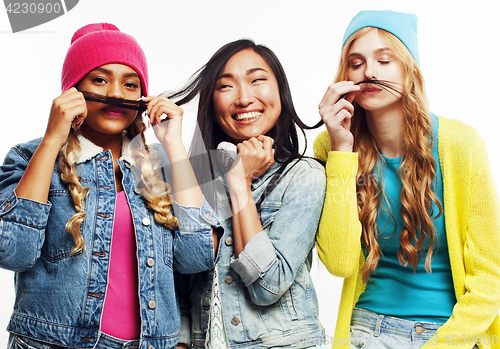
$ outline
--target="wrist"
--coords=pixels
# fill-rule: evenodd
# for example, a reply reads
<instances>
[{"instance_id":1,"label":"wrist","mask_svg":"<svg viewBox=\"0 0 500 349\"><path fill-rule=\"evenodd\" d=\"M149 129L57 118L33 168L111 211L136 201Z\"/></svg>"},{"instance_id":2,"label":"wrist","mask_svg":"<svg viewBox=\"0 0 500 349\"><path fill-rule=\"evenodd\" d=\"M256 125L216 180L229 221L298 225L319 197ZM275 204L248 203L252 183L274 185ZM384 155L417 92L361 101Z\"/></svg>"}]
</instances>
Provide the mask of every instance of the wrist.
<instances>
[{"instance_id":1,"label":"wrist","mask_svg":"<svg viewBox=\"0 0 500 349\"><path fill-rule=\"evenodd\" d=\"M251 190L247 190L244 188L238 187L240 188L231 188L231 185L230 188L230 195L232 208L235 213L240 211L250 202L254 202L254 201Z\"/></svg>"},{"instance_id":2,"label":"wrist","mask_svg":"<svg viewBox=\"0 0 500 349\"><path fill-rule=\"evenodd\" d=\"M174 140L176 141L161 142L163 148L170 162L177 160L186 158L187 157L187 153L185 148L184 145L181 140Z\"/></svg>"},{"instance_id":3,"label":"wrist","mask_svg":"<svg viewBox=\"0 0 500 349\"><path fill-rule=\"evenodd\" d=\"M337 144L332 142L331 145L331 151L348 152L353 152L353 145L351 144Z\"/></svg>"},{"instance_id":4,"label":"wrist","mask_svg":"<svg viewBox=\"0 0 500 349\"><path fill-rule=\"evenodd\" d=\"M65 142L61 142L60 140L55 140L49 137L44 137L41 141L38 147L39 148L51 152L55 154L58 154L62 147L64 146Z\"/></svg>"}]
</instances>

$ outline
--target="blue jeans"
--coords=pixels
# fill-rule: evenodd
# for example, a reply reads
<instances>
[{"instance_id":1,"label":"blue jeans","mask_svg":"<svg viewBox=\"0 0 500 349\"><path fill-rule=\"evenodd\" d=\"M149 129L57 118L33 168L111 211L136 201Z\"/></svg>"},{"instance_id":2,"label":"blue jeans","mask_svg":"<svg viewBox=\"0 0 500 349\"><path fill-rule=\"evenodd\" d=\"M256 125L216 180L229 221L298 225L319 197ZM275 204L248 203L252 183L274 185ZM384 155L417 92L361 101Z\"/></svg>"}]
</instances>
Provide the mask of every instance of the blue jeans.
<instances>
[{"instance_id":1,"label":"blue jeans","mask_svg":"<svg viewBox=\"0 0 500 349\"><path fill-rule=\"evenodd\" d=\"M350 341L351 349L397 349L406 348L417 349L421 347L434 336L436 332L443 324L417 321L411 321L389 316L382 315L365 310L355 308L352 315L350 329Z\"/></svg>"},{"instance_id":2,"label":"blue jeans","mask_svg":"<svg viewBox=\"0 0 500 349\"><path fill-rule=\"evenodd\" d=\"M24 337L13 334L10 334L9 339L8 345L7 349L68 349L67 347L63 347L49 344L34 340ZM121 340L111 336L101 333L97 342L93 349L137 349L139 346L139 341L137 340L129 341Z\"/></svg>"}]
</instances>

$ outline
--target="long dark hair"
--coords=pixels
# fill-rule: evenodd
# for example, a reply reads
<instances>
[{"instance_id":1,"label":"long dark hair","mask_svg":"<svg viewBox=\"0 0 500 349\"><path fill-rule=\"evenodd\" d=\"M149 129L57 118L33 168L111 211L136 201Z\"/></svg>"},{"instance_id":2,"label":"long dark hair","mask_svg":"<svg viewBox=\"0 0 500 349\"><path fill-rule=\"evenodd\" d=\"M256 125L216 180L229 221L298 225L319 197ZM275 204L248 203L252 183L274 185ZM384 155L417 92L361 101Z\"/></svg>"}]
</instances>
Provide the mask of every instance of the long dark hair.
<instances>
[{"instance_id":1,"label":"long dark hair","mask_svg":"<svg viewBox=\"0 0 500 349\"><path fill-rule=\"evenodd\" d=\"M279 92L281 103L281 113L275 125L267 134L274 139L275 161L281 164L276 176L271 181L263 195L267 195L276 186L285 167L295 159L299 159L303 157L307 147L305 129L315 128L306 125L300 120L294 107L288 82L285 72L279 60L274 53L266 46L257 44L253 41L248 39L241 39L229 43L221 47L210 59L207 63L194 74L183 89L167 96L175 100L177 105L184 105L199 96L197 120L199 129L195 133L190 150L190 155L198 156L216 149L219 143L223 141L229 141L228 137L215 120L215 112L213 98L217 80L222 73L228 61L237 53L248 48L263 58L270 67L274 74L278 83ZM296 125L299 128L304 138L304 151L300 152ZM208 164L212 171L212 177L218 172L214 168L214 159ZM207 183L205 178L201 183Z\"/></svg>"}]
</instances>

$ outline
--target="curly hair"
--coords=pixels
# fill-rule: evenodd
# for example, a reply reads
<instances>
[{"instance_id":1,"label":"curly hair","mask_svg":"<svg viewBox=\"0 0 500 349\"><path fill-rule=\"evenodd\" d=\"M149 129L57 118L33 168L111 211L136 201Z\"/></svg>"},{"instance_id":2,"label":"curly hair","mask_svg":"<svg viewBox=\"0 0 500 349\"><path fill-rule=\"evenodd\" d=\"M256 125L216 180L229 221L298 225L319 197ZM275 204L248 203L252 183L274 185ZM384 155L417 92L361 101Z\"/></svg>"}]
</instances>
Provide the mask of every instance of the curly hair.
<instances>
[{"instance_id":1,"label":"curly hair","mask_svg":"<svg viewBox=\"0 0 500 349\"><path fill-rule=\"evenodd\" d=\"M147 205L154 213L155 220L159 223L171 229L176 228L178 223L176 218L172 214L171 210L172 202L169 195L169 187L163 180L159 165L160 162L155 159L156 155L146 145L144 133L146 127L139 115L126 131L126 136L131 140L140 135L141 142L130 142L131 153L141 176L141 180L137 187L141 195L145 200ZM61 180L68 185L68 189L74 204L76 212L68 221L65 227L66 231L70 233L75 241L75 245L71 252L72 255L80 252L85 249L85 243L81 231L81 225L85 218L85 199L89 192L89 188L83 187L80 181L81 179L78 175L76 167L76 155L81 149L79 144L77 131L71 130L67 141L59 153L58 164L60 172Z\"/></svg>"},{"instance_id":2,"label":"curly hair","mask_svg":"<svg viewBox=\"0 0 500 349\"><path fill-rule=\"evenodd\" d=\"M433 221L442 214L443 208L435 193L436 171L436 164L432 154L433 139L428 105L422 73L418 65L404 44L392 34L379 28L367 27L358 31L349 38L342 51L335 82L347 80L348 68L347 56L352 43L358 38L371 30L377 30L380 36L393 50L404 66L404 75L402 104L404 112L404 120L403 139L405 147L399 173L403 186L400 196L402 205L401 212L404 226L399 236L400 246L398 253L398 260L402 266L410 265L415 271L420 262L425 238L429 239L429 246L425 260L425 270L431 272L431 263L435 238L435 229ZM377 164L381 159L376 142L369 132L364 109L354 102L355 109L351 129L354 136L354 151L360 153L357 180L358 213L362 227L361 241L368 253L362 270L363 282L367 281L371 272L376 270L381 253L378 241L379 230L376 223L377 211L382 201L386 200L383 187L375 175ZM434 201L439 210L436 216L431 206Z\"/></svg>"}]
</instances>

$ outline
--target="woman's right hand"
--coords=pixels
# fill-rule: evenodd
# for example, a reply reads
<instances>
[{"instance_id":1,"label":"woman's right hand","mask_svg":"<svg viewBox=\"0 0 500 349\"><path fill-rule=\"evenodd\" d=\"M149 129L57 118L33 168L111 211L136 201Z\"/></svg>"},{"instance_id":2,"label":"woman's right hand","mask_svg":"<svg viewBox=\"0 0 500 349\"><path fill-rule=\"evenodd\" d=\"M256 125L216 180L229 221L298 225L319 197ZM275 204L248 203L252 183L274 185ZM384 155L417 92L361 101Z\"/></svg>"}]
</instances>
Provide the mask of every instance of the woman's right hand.
<instances>
[{"instance_id":1,"label":"woman's right hand","mask_svg":"<svg viewBox=\"0 0 500 349\"><path fill-rule=\"evenodd\" d=\"M337 151L352 152L354 142L354 138L350 130L351 124L351 119L354 112L354 107L352 103L355 97L356 92L361 88L350 81L342 81L329 86L323 98L318 107L320 115L325 124L331 140L331 151ZM344 94L345 98L341 98Z\"/></svg>"},{"instance_id":2,"label":"woman's right hand","mask_svg":"<svg viewBox=\"0 0 500 349\"><path fill-rule=\"evenodd\" d=\"M44 138L44 141L52 144L60 149L65 143L68 137L70 130L74 124L77 129L83 122L87 115L87 106L83 94L73 87L63 93L53 101L47 127Z\"/></svg>"},{"instance_id":3,"label":"woman's right hand","mask_svg":"<svg viewBox=\"0 0 500 349\"><path fill-rule=\"evenodd\" d=\"M262 135L256 138L251 138L237 145L238 159L228 173L227 179L230 187L244 189L245 191L250 190L252 180L259 177L266 172L269 167L274 163L274 152L272 148L273 141L270 137Z\"/></svg>"}]
</instances>

